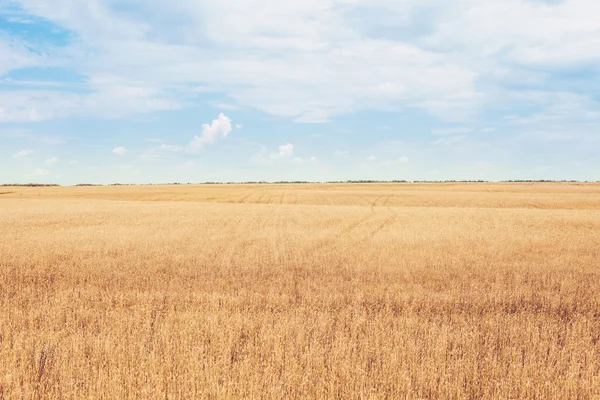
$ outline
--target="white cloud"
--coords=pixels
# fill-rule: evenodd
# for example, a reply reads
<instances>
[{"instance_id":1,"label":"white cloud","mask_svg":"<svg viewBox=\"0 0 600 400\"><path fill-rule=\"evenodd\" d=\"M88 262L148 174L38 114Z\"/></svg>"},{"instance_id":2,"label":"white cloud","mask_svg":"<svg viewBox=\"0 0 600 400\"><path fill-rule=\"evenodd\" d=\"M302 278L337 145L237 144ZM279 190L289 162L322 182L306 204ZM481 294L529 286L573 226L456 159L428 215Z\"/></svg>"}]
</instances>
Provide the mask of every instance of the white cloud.
<instances>
[{"instance_id":1,"label":"white cloud","mask_svg":"<svg viewBox=\"0 0 600 400\"><path fill-rule=\"evenodd\" d=\"M313 156L307 159L295 155L295 146L290 143L285 143L287 144L280 145L277 150L269 153L267 148L265 146L261 146L261 151L252 158L252 161L258 164L265 165L273 165L276 163L282 163L303 164L309 162L317 163L318 162L317 158Z\"/></svg>"},{"instance_id":2,"label":"white cloud","mask_svg":"<svg viewBox=\"0 0 600 400\"><path fill-rule=\"evenodd\" d=\"M143 153L140 157L141 159L150 160L165 158L166 156L181 152L184 150L184 147L176 145L172 145L163 143L159 146L150 149Z\"/></svg>"},{"instance_id":3,"label":"white cloud","mask_svg":"<svg viewBox=\"0 0 600 400\"><path fill-rule=\"evenodd\" d=\"M454 12L450 14L429 39L429 44L435 44L450 48L459 49L463 52L476 53L484 57L500 57L508 62L528 64L532 66L546 64L571 65L575 63L597 62L600 58L600 38L598 34L596 17L600 11L600 3L587 0L573 0L558 2L511 0L498 2L469 0L460 5L454 6Z\"/></svg>"},{"instance_id":4,"label":"white cloud","mask_svg":"<svg viewBox=\"0 0 600 400\"><path fill-rule=\"evenodd\" d=\"M226 116L221 112L216 119L210 124L204 124L200 135L194 137L188 146L188 151L195 152L202 150L205 146L213 143L218 139L227 137L232 130L232 120Z\"/></svg>"},{"instance_id":5,"label":"white cloud","mask_svg":"<svg viewBox=\"0 0 600 400\"><path fill-rule=\"evenodd\" d=\"M57 157L51 157L46 160L46 163L50 165L56 164L59 160Z\"/></svg>"},{"instance_id":6,"label":"white cloud","mask_svg":"<svg viewBox=\"0 0 600 400\"><path fill-rule=\"evenodd\" d=\"M94 116L104 118L117 118L133 114L140 114L168 110L176 110L182 107L179 100L166 96L161 89L154 88L145 83L138 83L125 81L133 78L114 78L113 82L107 79L90 78L85 85L76 89L86 88L90 93L78 93L70 91L76 88L68 86L58 86L65 90L50 90L43 88L18 88L20 90L0 91L0 122L38 122L51 119L64 118L74 115Z\"/></svg>"},{"instance_id":7,"label":"white cloud","mask_svg":"<svg viewBox=\"0 0 600 400\"><path fill-rule=\"evenodd\" d=\"M12 70L21 68L32 67L46 62L45 57L30 51L27 47L26 43L16 38L11 38L6 41L6 35L2 35L0 38L0 77ZM0 113L0 121L2 121L2 113Z\"/></svg>"},{"instance_id":8,"label":"white cloud","mask_svg":"<svg viewBox=\"0 0 600 400\"><path fill-rule=\"evenodd\" d=\"M427 100L433 97L445 103L443 112L474 107L468 102L476 96L475 74L470 65L460 65L451 58L406 41L375 37L353 25L346 15L363 7L396 8L395 2L383 1L379 4L330 0L324 2L291 0L284 5L269 0L264 8L232 1L214 2L178 0L168 6L157 0L148 0L136 13L124 13L108 0L96 0L76 4L68 0L55 0L52 7L40 7L37 0L20 0L25 11L51 21L72 31L79 40L67 51L55 52L54 63L68 65L87 77L88 94L63 94L47 91L19 99L18 109L35 109L41 118L54 118L75 113L93 114L112 117L129 114L177 109L186 105L193 93L192 86L219 93L239 106L255 108L274 115L292 118L299 122L327 122L337 115L363 109L398 109L405 107L429 108ZM405 15L412 15L410 8L416 8L419 2L410 2ZM370 28L377 27L380 18L369 19Z\"/></svg>"},{"instance_id":9,"label":"white cloud","mask_svg":"<svg viewBox=\"0 0 600 400\"><path fill-rule=\"evenodd\" d=\"M289 158L293 156L294 152L294 145L289 143L287 143L287 144L279 146L279 151L273 156L276 158Z\"/></svg>"},{"instance_id":10,"label":"white cloud","mask_svg":"<svg viewBox=\"0 0 600 400\"><path fill-rule=\"evenodd\" d=\"M140 158L147 160L161 159L168 157L172 157L174 153L179 153L187 150L189 153L196 153L202 150L208 145L215 143L219 139L225 138L233 131L231 119L221 112L216 119L209 124L204 124L200 135L195 136L186 147L182 146L165 143L165 140L152 138L147 140L156 143L162 143L158 146L150 149L141 154ZM243 125L236 125L236 130L241 130Z\"/></svg>"},{"instance_id":11,"label":"white cloud","mask_svg":"<svg viewBox=\"0 0 600 400\"><path fill-rule=\"evenodd\" d=\"M241 109L240 108L240 107L236 105L228 103L217 101L211 103L214 107L218 109L232 111Z\"/></svg>"},{"instance_id":12,"label":"white cloud","mask_svg":"<svg viewBox=\"0 0 600 400\"><path fill-rule=\"evenodd\" d=\"M456 136L453 136L443 137L432 142L433 145L437 146L441 145L448 146L456 144L463 141L466 137L465 135L460 135Z\"/></svg>"},{"instance_id":13,"label":"white cloud","mask_svg":"<svg viewBox=\"0 0 600 400\"><path fill-rule=\"evenodd\" d=\"M28 149L24 150L22 150L18 152L13 154L13 158L17 159L22 158L28 157L34 153L32 150Z\"/></svg>"},{"instance_id":14,"label":"white cloud","mask_svg":"<svg viewBox=\"0 0 600 400\"><path fill-rule=\"evenodd\" d=\"M334 156L336 157L340 157L345 156L350 154L350 151L346 150L338 150L334 152Z\"/></svg>"},{"instance_id":15,"label":"white cloud","mask_svg":"<svg viewBox=\"0 0 600 400\"><path fill-rule=\"evenodd\" d=\"M122 156L127 152L127 149L124 147L118 147L114 149L113 148L112 153L117 155Z\"/></svg>"}]
</instances>

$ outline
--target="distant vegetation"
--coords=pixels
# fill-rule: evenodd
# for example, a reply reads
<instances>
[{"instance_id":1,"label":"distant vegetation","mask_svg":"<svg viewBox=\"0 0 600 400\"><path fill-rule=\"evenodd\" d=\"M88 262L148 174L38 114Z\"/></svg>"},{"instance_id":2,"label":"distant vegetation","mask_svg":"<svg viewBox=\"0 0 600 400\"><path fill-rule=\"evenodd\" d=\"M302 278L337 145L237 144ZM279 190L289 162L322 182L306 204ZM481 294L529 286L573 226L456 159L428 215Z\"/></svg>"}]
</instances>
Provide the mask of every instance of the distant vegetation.
<instances>
[{"instance_id":1,"label":"distant vegetation","mask_svg":"<svg viewBox=\"0 0 600 400\"><path fill-rule=\"evenodd\" d=\"M269 184L273 185L278 184L370 184L393 183L594 183L594 181L562 180L505 180L499 181L477 180L383 180L341 180L339 181L241 181L237 182L233 181L225 182L210 181L193 183L191 182L183 183L179 182L148 184L131 184L115 183L106 185L102 184L80 183L73 186L80 187L109 186L148 186L171 185L224 185L247 184ZM0 184L0 186L27 187L56 187L62 185L56 184L45 184L30 183L26 184Z\"/></svg>"},{"instance_id":2,"label":"distant vegetation","mask_svg":"<svg viewBox=\"0 0 600 400\"><path fill-rule=\"evenodd\" d=\"M36 183L20 184L12 183L14 184L1 184L0 186L5 187L52 187L56 187L61 185L55 184L40 184Z\"/></svg>"}]
</instances>

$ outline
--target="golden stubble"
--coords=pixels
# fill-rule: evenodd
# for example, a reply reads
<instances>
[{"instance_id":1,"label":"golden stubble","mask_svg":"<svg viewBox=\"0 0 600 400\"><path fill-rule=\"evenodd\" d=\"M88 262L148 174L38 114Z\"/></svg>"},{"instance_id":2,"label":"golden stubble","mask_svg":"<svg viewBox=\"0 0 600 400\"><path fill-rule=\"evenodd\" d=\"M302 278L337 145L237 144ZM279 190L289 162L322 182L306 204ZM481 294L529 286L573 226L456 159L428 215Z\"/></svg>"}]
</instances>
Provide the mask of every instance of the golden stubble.
<instances>
[{"instance_id":1,"label":"golden stubble","mask_svg":"<svg viewBox=\"0 0 600 400\"><path fill-rule=\"evenodd\" d=\"M1 188L0 206L0 399L344 398L499 398L600 398L600 185L546 184L372 185L238 185L45 188Z\"/></svg>"}]
</instances>

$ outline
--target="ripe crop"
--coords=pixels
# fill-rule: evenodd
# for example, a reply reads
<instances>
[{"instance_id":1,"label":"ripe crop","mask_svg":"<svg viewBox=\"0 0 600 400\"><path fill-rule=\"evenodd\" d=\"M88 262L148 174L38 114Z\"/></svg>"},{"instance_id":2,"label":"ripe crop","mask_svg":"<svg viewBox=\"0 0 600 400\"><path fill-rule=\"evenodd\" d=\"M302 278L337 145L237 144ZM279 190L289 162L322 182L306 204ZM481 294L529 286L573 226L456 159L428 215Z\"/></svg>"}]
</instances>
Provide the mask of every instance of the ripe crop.
<instances>
[{"instance_id":1,"label":"ripe crop","mask_svg":"<svg viewBox=\"0 0 600 400\"><path fill-rule=\"evenodd\" d=\"M600 397L600 184L422 184L308 185L241 185L3 188L0 194L0 399L313 398L407 398L512 398L583 399Z\"/></svg>"}]
</instances>

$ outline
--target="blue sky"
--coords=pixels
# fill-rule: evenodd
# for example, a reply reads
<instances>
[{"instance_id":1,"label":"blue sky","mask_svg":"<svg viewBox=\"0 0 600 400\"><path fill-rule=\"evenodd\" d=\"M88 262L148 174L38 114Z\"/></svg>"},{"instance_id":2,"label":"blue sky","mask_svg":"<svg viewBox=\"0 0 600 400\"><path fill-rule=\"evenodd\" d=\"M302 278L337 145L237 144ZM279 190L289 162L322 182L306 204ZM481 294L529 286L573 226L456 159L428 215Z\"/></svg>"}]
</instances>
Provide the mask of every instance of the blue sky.
<instances>
[{"instance_id":1,"label":"blue sky","mask_svg":"<svg viewBox=\"0 0 600 400\"><path fill-rule=\"evenodd\" d=\"M204 181L392 179L423 180L468 179L557 179L600 180L600 2L589 0L458 0L284 0L170 0L0 0L0 182L110 183L200 182Z\"/></svg>"}]
</instances>

